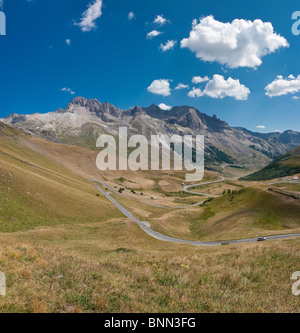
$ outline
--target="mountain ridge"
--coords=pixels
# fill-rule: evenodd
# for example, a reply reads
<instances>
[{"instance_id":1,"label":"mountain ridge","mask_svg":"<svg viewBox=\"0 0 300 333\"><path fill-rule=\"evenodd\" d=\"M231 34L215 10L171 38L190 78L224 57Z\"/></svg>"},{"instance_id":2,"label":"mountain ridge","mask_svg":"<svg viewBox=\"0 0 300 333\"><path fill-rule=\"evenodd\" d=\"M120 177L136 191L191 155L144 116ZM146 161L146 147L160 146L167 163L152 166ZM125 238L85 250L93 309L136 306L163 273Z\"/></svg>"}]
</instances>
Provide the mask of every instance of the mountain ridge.
<instances>
[{"instance_id":1,"label":"mountain ridge","mask_svg":"<svg viewBox=\"0 0 300 333\"><path fill-rule=\"evenodd\" d=\"M277 157L300 145L300 132L287 131L281 134L277 133L263 134L255 133L243 128L230 127L228 123L220 119L216 115L210 116L190 106L174 106L170 111L163 110L158 106L153 104L148 107L142 107L136 106L127 110L122 110L107 102L102 103L96 99L86 99L82 97L76 97L67 104L65 109L60 108L52 112L41 114L37 113L26 115L12 114L5 118L0 119L4 123L34 135L40 136L48 140L58 142L88 147L94 149L96 140L100 134L109 134L117 136L119 127L127 126L129 135L140 134L147 136L156 135L171 135L175 134L184 135L204 135L206 144L206 160L214 167L218 167L224 162L228 164L229 160L233 164L257 169L265 166ZM222 155L226 157L222 163Z\"/></svg>"}]
</instances>

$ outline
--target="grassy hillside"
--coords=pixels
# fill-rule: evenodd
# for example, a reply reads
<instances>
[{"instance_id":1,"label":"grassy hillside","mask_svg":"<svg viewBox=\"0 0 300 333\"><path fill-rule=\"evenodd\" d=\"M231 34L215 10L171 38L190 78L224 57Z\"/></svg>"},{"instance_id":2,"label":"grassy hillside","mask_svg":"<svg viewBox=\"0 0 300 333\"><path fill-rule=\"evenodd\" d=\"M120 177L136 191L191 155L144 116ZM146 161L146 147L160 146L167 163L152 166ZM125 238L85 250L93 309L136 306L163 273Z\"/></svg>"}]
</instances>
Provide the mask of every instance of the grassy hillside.
<instances>
[{"instance_id":1,"label":"grassy hillside","mask_svg":"<svg viewBox=\"0 0 300 333\"><path fill-rule=\"evenodd\" d=\"M204 240L208 241L213 240L225 241L227 240L262 236L267 236L276 234L300 232L300 201L275 193L267 191L258 187L232 190L228 194L227 190L220 198L209 199L203 206L178 211L159 216L153 214L147 219L155 230L173 237L194 240ZM229 185L224 184L224 188Z\"/></svg>"},{"instance_id":2,"label":"grassy hillside","mask_svg":"<svg viewBox=\"0 0 300 333\"><path fill-rule=\"evenodd\" d=\"M280 157L263 169L246 177L242 178L242 180L254 181L259 180L268 180L282 177L289 176L300 173L300 147L299 147Z\"/></svg>"},{"instance_id":3,"label":"grassy hillside","mask_svg":"<svg viewBox=\"0 0 300 333\"><path fill-rule=\"evenodd\" d=\"M100 177L100 173L95 171L95 153L83 148L52 143L27 135L0 124L0 270L6 274L7 284L7 295L0 298L0 312L49 312L53 313L90 312L299 312L299 299L291 294L291 274L300 270L300 243L299 239L235 246L225 246L217 248L203 248L158 241L147 235L133 222L123 216L83 178ZM187 226L189 237L206 238L233 237L250 233L256 234L262 230L274 233L298 227L299 207L294 202L277 201L275 196L258 190L243 189L233 195L227 194L200 207L178 211L170 211L143 204L138 201L114 196L137 216L147 221L162 217L160 223L165 233L172 231L166 223L164 215L171 219L177 233L186 236L180 226ZM125 191L128 195L132 187L144 192L143 199L154 197L154 202L171 205L178 200L199 200L180 195L182 179L166 173L143 173L104 174L129 189ZM242 212L244 206L256 213L257 220L248 224L233 212ZM223 187L215 187L211 191L222 191ZM220 186L228 187L233 185L227 182Z\"/></svg>"},{"instance_id":4,"label":"grassy hillside","mask_svg":"<svg viewBox=\"0 0 300 333\"><path fill-rule=\"evenodd\" d=\"M212 237L219 239L225 239L225 234L230 239L238 238L241 234L246 238L252 235L254 237L259 234L266 235L285 232L293 232L293 228L300 229L300 203L296 200L288 200L284 197L275 195L257 188L245 188L238 191L223 194L220 198L217 198L205 204L204 211L192 222L191 226L193 234L207 238Z\"/></svg>"},{"instance_id":5,"label":"grassy hillside","mask_svg":"<svg viewBox=\"0 0 300 333\"><path fill-rule=\"evenodd\" d=\"M0 131L0 232L8 232L22 230L28 230L39 226L72 223L85 223L106 221L109 219L121 216L119 212L102 197L96 197L97 191L90 183L49 159L37 151L28 148L29 142L29 137L2 124Z\"/></svg>"},{"instance_id":6,"label":"grassy hillside","mask_svg":"<svg viewBox=\"0 0 300 333\"><path fill-rule=\"evenodd\" d=\"M6 272L8 281L7 296L0 299L0 312L107 312L112 313L151 312L196 312L201 313L216 312L299 312L299 297L292 296L291 289L292 284L291 277L292 273L300 270L300 241L296 240L236 246L225 246L211 249L169 244L153 240L138 229L136 225L124 220L113 224L97 225L49 227L15 235L1 235L0 263L2 271Z\"/></svg>"}]
</instances>

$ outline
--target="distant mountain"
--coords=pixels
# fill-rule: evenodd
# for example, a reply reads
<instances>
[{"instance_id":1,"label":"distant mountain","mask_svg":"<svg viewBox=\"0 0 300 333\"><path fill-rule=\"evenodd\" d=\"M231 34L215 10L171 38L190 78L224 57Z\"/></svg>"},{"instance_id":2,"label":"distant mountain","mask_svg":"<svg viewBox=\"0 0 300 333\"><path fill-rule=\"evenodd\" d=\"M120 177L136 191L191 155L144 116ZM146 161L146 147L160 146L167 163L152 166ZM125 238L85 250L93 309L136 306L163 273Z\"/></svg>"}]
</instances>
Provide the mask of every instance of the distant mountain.
<instances>
[{"instance_id":1,"label":"distant mountain","mask_svg":"<svg viewBox=\"0 0 300 333\"><path fill-rule=\"evenodd\" d=\"M295 149L280 157L270 164L261 170L241 179L246 180L253 181L258 180L267 180L284 177L288 176L292 176L300 173L300 147Z\"/></svg>"},{"instance_id":2,"label":"distant mountain","mask_svg":"<svg viewBox=\"0 0 300 333\"><path fill-rule=\"evenodd\" d=\"M206 165L213 169L223 163L241 166L254 170L266 165L275 158L300 145L300 133L289 131L282 134L274 133L265 135L251 132L245 129L230 127L226 122L219 119L215 116L211 117L190 106L176 106L169 111L161 110L158 106L153 104L148 107L142 107L136 106L128 110L122 110L106 102L102 103L95 99L86 99L82 97L75 97L67 106L64 111L61 107L56 111L43 114L35 114L25 115L13 114L1 120L5 123L32 134L37 135L52 141L88 147L94 149L96 140L100 134L111 134L117 136L119 127L126 126L130 135L135 134L142 134L148 137L155 134L168 135L177 134L204 135L206 148Z\"/></svg>"},{"instance_id":3,"label":"distant mountain","mask_svg":"<svg viewBox=\"0 0 300 333\"><path fill-rule=\"evenodd\" d=\"M282 133L281 132L263 133L253 132L244 128L240 127L236 127L236 129L239 129L244 131L247 132L252 135L266 140L274 144L279 143L283 144L294 145L296 148L299 144L300 138L300 133L290 130L288 130Z\"/></svg>"}]
</instances>

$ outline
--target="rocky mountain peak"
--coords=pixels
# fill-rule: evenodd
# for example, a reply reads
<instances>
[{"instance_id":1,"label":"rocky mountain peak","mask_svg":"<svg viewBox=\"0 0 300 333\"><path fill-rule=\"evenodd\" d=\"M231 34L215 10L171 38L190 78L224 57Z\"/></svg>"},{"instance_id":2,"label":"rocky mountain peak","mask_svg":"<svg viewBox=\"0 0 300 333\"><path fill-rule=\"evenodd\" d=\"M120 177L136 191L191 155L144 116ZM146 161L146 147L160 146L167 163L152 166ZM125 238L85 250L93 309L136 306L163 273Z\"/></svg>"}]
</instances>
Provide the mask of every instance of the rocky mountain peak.
<instances>
[{"instance_id":1,"label":"rocky mountain peak","mask_svg":"<svg viewBox=\"0 0 300 333\"><path fill-rule=\"evenodd\" d=\"M270 159L288 151L300 145L300 132L287 131L283 133L253 133L245 129L230 127L226 122L221 120L216 115L210 116L190 106L176 106L169 110L163 110L158 106L154 104L144 108L137 106L128 110L122 110L107 102L102 103L96 99L86 99L82 97L75 97L67 106L65 110L60 108L56 111L43 114L36 113L27 115L19 114L13 114L0 121L19 129L38 135L51 141L90 146L91 138L96 140L100 134L109 130L116 134L120 126L127 126L132 133L156 133L162 135L172 135L176 133L180 135L189 134L197 135L201 134L205 136L207 159L209 163L219 163L224 162L232 164L235 159L244 166L244 163L254 165L260 164L265 165Z\"/></svg>"},{"instance_id":2,"label":"rocky mountain peak","mask_svg":"<svg viewBox=\"0 0 300 333\"><path fill-rule=\"evenodd\" d=\"M78 97L73 98L69 104L68 103L67 109L68 107L69 106L74 105L84 107L86 106L88 100L82 97L78 96Z\"/></svg>"},{"instance_id":3,"label":"rocky mountain peak","mask_svg":"<svg viewBox=\"0 0 300 333\"><path fill-rule=\"evenodd\" d=\"M300 139L300 133L290 130L288 130L286 131L280 135L279 139L281 143L288 144L293 144L297 145Z\"/></svg>"},{"instance_id":4,"label":"rocky mountain peak","mask_svg":"<svg viewBox=\"0 0 300 333\"><path fill-rule=\"evenodd\" d=\"M99 100L95 99L86 99L82 97L76 97L66 106L65 112L77 113L84 114L89 114L96 117L101 119L104 121L110 122L110 117L117 118L121 117L122 111L111 104L107 102L102 104Z\"/></svg>"},{"instance_id":5,"label":"rocky mountain peak","mask_svg":"<svg viewBox=\"0 0 300 333\"><path fill-rule=\"evenodd\" d=\"M139 107L140 106L136 106L128 111L130 112L130 115L134 117L134 116L146 114L143 108Z\"/></svg>"},{"instance_id":6,"label":"rocky mountain peak","mask_svg":"<svg viewBox=\"0 0 300 333\"><path fill-rule=\"evenodd\" d=\"M66 111L64 110L63 110L60 106L56 111L56 113L62 113Z\"/></svg>"}]
</instances>

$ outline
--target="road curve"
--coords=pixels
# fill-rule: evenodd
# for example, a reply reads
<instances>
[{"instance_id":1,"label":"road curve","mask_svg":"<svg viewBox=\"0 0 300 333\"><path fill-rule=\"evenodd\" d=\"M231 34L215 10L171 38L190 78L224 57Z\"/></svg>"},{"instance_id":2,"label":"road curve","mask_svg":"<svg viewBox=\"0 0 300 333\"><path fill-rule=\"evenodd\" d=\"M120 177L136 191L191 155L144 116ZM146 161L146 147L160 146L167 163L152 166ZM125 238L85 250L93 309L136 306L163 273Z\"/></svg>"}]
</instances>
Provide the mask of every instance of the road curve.
<instances>
[{"instance_id":1,"label":"road curve","mask_svg":"<svg viewBox=\"0 0 300 333\"><path fill-rule=\"evenodd\" d=\"M185 186L183 189L184 192L192 194L196 194L200 196L217 197L219 197L219 195L214 195L196 192L189 191L188 189L191 188L204 185L222 182L226 179L222 176L220 180L219 180L208 182L190 185L189 186ZM138 200L141 202L148 205L160 208L169 209L171 210L184 209L201 205L205 202L205 200L194 204L182 206L172 207L157 204L148 202L142 200ZM92 181L93 183L97 183L118 195L134 200L136 200L137 199L127 195L119 192L107 186L104 182L100 181Z\"/></svg>"},{"instance_id":2,"label":"road curve","mask_svg":"<svg viewBox=\"0 0 300 333\"><path fill-rule=\"evenodd\" d=\"M160 208L168 209L172 210L183 209L187 208L192 207L198 206L204 203L206 201L202 201L194 204L182 206L172 207L166 206L148 202L142 200L138 200L138 201L148 205ZM119 192L111 188L106 186L104 182L100 181L93 181L93 183L97 183L106 188L112 192L116 193L116 194L133 200L137 200L137 199L125 194Z\"/></svg>"},{"instance_id":3,"label":"road curve","mask_svg":"<svg viewBox=\"0 0 300 333\"><path fill-rule=\"evenodd\" d=\"M180 239L175 238L167 236L152 230L147 222L143 222L139 220L135 217L125 208L120 204L108 193L97 184L94 183L94 186L114 205L127 217L137 223L143 231L147 233L150 236L158 240L166 242L170 242L180 244L185 244L205 247L220 246L224 244L238 244L253 243L257 242L257 238L243 239L238 240L222 241L203 242L197 241L192 241ZM294 237L300 237L300 234L287 234L285 235L278 235L267 237L267 240L271 240L286 239ZM103 187L107 188L103 182L101 182Z\"/></svg>"},{"instance_id":4,"label":"road curve","mask_svg":"<svg viewBox=\"0 0 300 333\"><path fill-rule=\"evenodd\" d=\"M214 195L202 193L190 191L189 189L194 187L206 185L222 182L227 179L223 178L225 177L219 177L222 179L214 181L213 181L202 183L190 185L184 187L183 190L183 191L187 193L200 195L205 196L216 197L220 197L220 195Z\"/></svg>"}]
</instances>

